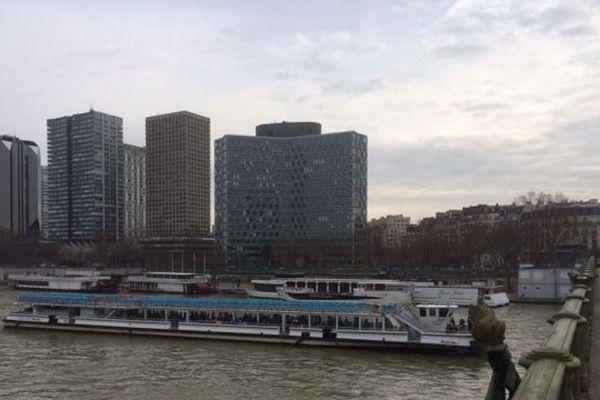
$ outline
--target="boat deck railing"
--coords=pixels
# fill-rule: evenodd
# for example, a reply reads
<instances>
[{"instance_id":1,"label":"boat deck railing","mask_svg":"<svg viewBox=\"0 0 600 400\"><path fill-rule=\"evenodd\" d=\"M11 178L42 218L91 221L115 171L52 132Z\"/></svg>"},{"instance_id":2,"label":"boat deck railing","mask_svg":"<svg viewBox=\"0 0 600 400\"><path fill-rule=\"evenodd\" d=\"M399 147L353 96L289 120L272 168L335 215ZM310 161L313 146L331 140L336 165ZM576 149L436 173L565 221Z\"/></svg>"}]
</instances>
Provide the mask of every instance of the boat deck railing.
<instances>
[{"instance_id":1,"label":"boat deck railing","mask_svg":"<svg viewBox=\"0 0 600 400\"><path fill-rule=\"evenodd\" d=\"M384 312L392 312L398 308L394 305L379 306L353 301L329 301L309 300L297 301L262 299L234 298L220 298L212 297L204 298L165 296L156 295L151 296L98 295L78 293L24 293L20 298L21 302L35 305L85 307L100 308L121 308L178 309L182 310L191 309L201 309L219 311L233 310L246 311L285 312L325 313L346 314L380 314Z\"/></svg>"}]
</instances>

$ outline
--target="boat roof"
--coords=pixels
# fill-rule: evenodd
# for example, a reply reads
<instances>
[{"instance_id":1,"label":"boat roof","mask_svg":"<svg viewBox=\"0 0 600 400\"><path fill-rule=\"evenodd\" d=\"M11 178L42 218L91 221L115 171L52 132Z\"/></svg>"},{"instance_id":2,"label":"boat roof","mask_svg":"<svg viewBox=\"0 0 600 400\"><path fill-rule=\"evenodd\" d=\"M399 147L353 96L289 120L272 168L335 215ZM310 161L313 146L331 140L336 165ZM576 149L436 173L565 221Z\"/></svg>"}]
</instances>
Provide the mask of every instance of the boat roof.
<instances>
[{"instance_id":1,"label":"boat roof","mask_svg":"<svg viewBox=\"0 0 600 400\"><path fill-rule=\"evenodd\" d=\"M420 308L458 308L458 305L452 304L418 304L417 307Z\"/></svg>"},{"instance_id":2,"label":"boat roof","mask_svg":"<svg viewBox=\"0 0 600 400\"><path fill-rule=\"evenodd\" d=\"M296 312L319 313L364 314L380 313L381 307L358 301L338 301L304 300L299 301L271 299L237 298L209 297L187 297L152 295L137 296L123 295L98 295L82 293L34 293L28 292L20 295L20 302L41 305L64 306L74 306L98 308L121 308L125 309L138 308L173 309L190 309L224 311ZM396 309L396 305L383 305L383 311L390 312Z\"/></svg>"},{"instance_id":3,"label":"boat roof","mask_svg":"<svg viewBox=\"0 0 600 400\"><path fill-rule=\"evenodd\" d=\"M66 276L62 277L56 276L32 275L9 275L7 279L12 280L35 281L80 281L84 282L89 281L93 281L110 279L110 276L94 275L96 276Z\"/></svg>"},{"instance_id":4,"label":"boat roof","mask_svg":"<svg viewBox=\"0 0 600 400\"><path fill-rule=\"evenodd\" d=\"M250 283L257 284L263 284L280 285L284 284L289 280L287 279L254 279L250 281L252 282Z\"/></svg>"},{"instance_id":5,"label":"boat roof","mask_svg":"<svg viewBox=\"0 0 600 400\"><path fill-rule=\"evenodd\" d=\"M162 275L181 276L185 276L194 275L194 273L192 272L169 272L153 271L149 271L151 272L146 272L145 275Z\"/></svg>"}]
</instances>

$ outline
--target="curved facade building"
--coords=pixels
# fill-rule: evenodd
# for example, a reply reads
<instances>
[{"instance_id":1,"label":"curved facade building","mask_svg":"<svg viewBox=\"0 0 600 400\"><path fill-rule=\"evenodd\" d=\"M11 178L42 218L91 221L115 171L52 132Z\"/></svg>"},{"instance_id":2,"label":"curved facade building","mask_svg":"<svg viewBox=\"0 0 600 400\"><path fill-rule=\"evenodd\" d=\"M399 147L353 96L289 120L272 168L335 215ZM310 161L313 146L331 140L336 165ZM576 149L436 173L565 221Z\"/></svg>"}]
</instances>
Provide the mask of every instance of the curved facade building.
<instances>
[{"instance_id":1,"label":"curved facade building","mask_svg":"<svg viewBox=\"0 0 600 400\"><path fill-rule=\"evenodd\" d=\"M258 125L255 137L249 136L227 135L215 142L215 235L221 250L225 252L228 264L264 266L274 260L273 253L285 243L296 246L317 241L321 243L343 243L342 247L347 247L346 256L340 256L340 264L354 264L357 258L353 255L356 233L365 227L367 214L367 137L354 131L320 134L320 123L285 123Z\"/></svg>"},{"instance_id":2,"label":"curved facade building","mask_svg":"<svg viewBox=\"0 0 600 400\"><path fill-rule=\"evenodd\" d=\"M8 230L17 235L39 236L41 221L41 178L40 151L38 145L32 141L20 140L15 136L0 136L0 189L0 227Z\"/></svg>"}]
</instances>

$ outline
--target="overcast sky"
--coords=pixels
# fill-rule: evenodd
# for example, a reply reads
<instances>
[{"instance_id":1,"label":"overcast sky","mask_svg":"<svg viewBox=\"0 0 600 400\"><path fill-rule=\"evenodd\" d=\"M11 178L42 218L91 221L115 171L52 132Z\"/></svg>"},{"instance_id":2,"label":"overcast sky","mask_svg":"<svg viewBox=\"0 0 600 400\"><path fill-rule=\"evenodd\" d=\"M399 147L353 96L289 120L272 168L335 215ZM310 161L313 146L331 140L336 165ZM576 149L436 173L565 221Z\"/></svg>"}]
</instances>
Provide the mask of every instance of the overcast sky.
<instances>
[{"instance_id":1,"label":"overcast sky","mask_svg":"<svg viewBox=\"0 0 600 400\"><path fill-rule=\"evenodd\" d=\"M124 141L143 146L145 116L184 109L210 117L213 140L227 134L253 134L256 124L285 120L322 122L324 131L356 130L369 137L369 218L398 212L416 219L443 210L481 203L511 202L517 195L531 190L560 191L577 200L600 196L600 1L592 1L374 1L146 1L0 1L0 132L36 141L46 153L46 119L94 109L124 117Z\"/></svg>"}]
</instances>

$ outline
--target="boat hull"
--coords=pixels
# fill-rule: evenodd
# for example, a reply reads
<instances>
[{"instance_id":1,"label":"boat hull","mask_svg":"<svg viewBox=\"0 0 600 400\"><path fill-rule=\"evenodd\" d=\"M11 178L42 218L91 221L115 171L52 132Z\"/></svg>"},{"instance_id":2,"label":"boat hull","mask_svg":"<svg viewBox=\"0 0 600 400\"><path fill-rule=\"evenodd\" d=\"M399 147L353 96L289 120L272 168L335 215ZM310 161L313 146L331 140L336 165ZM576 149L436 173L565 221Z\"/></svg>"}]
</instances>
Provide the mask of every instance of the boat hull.
<instances>
[{"instance_id":1,"label":"boat hull","mask_svg":"<svg viewBox=\"0 0 600 400\"><path fill-rule=\"evenodd\" d=\"M296 336L259 333L236 333L208 330L203 332L168 329L162 327L146 328L121 326L104 326L92 325L81 322L76 324L60 323L51 324L43 321L19 321L3 319L4 327L17 330L22 329L65 331L88 333L120 334L149 336L172 337L194 339L246 342L272 344L283 344L299 346L308 346L365 349L386 349L453 354L475 355L481 352L477 346L461 347L450 345L427 343L396 342L386 341L383 337L378 340L334 339L315 338L311 337L305 338Z\"/></svg>"}]
</instances>

